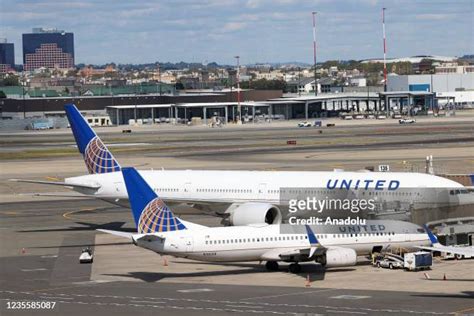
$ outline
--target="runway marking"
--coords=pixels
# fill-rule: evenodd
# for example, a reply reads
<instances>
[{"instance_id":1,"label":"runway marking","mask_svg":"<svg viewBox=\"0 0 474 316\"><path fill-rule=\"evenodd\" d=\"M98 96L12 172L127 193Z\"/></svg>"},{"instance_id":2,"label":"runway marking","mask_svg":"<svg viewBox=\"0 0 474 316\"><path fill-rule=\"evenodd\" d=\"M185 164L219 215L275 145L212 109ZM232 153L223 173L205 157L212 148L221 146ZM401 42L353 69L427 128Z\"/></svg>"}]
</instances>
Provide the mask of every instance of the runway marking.
<instances>
[{"instance_id":1,"label":"runway marking","mask_svg":"<svg viewBox=\"0 0 474 316\"><path fill-rule=\"evenodd\" d=\"M181 290L177 290L177 292L185 293L189 293L206 292L210 292L214 291L213 289L203 288L201 289L191 289Z\"/></svg>"},{"instance_id":2,"label":"runway marking","mask_svg":"<svg viewBox=\"0 0 474 316\"><path fill-rule=\"evenodd\" d=\"M21 271L26 272L42 271L46 271L48 269L44 268L38 268L34 269L21 269Z\"/></svg>"},{"instance_id":3,"label":"runway marking","mask_svg":"<svg viewBox=\"0 0 474 316\"><path fill-rule=\"evenodd\" d=\"M454 312L455 315L464 315L468 313L466 312L469 312L474 311L474 307L470 307L472 308L469 308L457 311Z\"/></svg>"},{"instance_id":4,"label":"runway marking","mask_svg":"<svg viewBox=\"0 0 474 316\"><path fill-rule=\"evenodd\" d=\"M254 306L238 305L232 305L228 304L224 306L233 307L248 308L264 308L261 306Z\"/></svg>"},{"instance_id":5,"label":"runway marking","mask_svg":"<svg viewBox=\"0 0 474 316\"><path fill-rule=\"evenodd\" d=\"M272 298L277 297L288 296L297 295L314 293L330 291L334 291L337 289L326 289L322 290L309 291L299 292L289 293L283 294L266 296L254 297L240 299L243 300L250 300L255 299Z\"/></svg>"},{"instance_id":6,"label":"runway marking","mask_svg":"<svg viewBox=\"0 0 474 316\"><path fill-rule=\"evenodd\" d=\"M60 296L57 297L53 296L40 296L40 298L47 299L61 299L72 300L75 298L71 298Z\"/></svg>"},{"instance_id":7,"label":"runway marking","mask_svg":"<svg viewBox=\"0 0 474 316\"><path fill-rule=\"evenodd\" d=\"M90 212L96 210L93 208L84 208L86 209L75 210L67 212L61 215L65 218L69 220L76 220L70 215L82 212Z\"/></svg>"},{"instance_id":8,"label":"runway marking","mask_svg":"<svg viewBox=\"0 0 474 316\"><path fill-rule=\"evenodd\" d=\"M50 295L61 296L64 300L67 297L84 297L101 298L130 299L135 300L139 299L148 300L173 301L220 304L236 304L257 305L270 308L278 306L281 307L286 307L310 309L325 309L329 312L334 312L338 311L339 313L350 312L355 314L364 312L379 313L393 313L441 315L445 315L448 313L438 312L406 310L392 309L382 309L355 307L316 305L295 304L255 302L216 300L211 300L180 298L146 297L144 297L108 295L101 295L54 293L39 293L36 291L25 292L5 291L0 290L0 293L36 295L52 296ZM222 309L222 311L231 311L245 313L269 313L289 315L301 315L303 312L281 312L266 310L253 310L249 309L241 310ZM147 306L159 308L190 309L196 308L191 306L186 307L176 306L151 305L129 304L121 304L123 305L138 306L143 307ZM88 302L83 302L79 304L112 305L120 303ZM216 308L210 307L202 307L206 310L216 310ZM64 301L64 303L76 303L69 301ZM6 301L11 299L2 299ZM319 291L305 292L308 293ZM472 308L465 311L470 311Z\"/></svg>"},{"instance_id":9,"label":"runway marking","mask_svg":"<svg viewBox=\"0 0 474 316\"><path fill-rule=\"evenodd\" d=\"M146 303L161 304L166 304L166 302L153 301L139 300L135 300L137 301L132 300L131 302L138 303Z\"/></svg>"},{"instance_id":10,"label":"runway marking","mask_svg":"<svg viewBox=\"0 0 474 316\"><path fill-rule=\"evenodd\" d=\"M10 211L3 211L5 212L0 212L0 214L7 215L16 215L20 214L18 212Z\"/></svg>"},{"instance_id":11,"label":"runway marking","mask_svg":"<svg viewBox=\"0 0 474 316\"><path fill-rule=\"evenodd\" d=\"M41 258L56 258L59 256L57 255L45 255L41 256Z\"/></svg>"},{"instance_id":12,"label":"runway marking","mask_svg":"<svg viewBox=\"0 0 474 316\"><path fill-rule=\"evenodd\" d=\"M84 285L93 284L97 284L113 282L114 281L104 280L91 280L87 281L74 282L71 284ZM81 278L80 276L79 278Z\"/></svg>"},{"instance_id":13,"label":"runway marking","mask_svg":"<svg viewBox=\"0 0 474 316\"><path fill-rule=\"evenodd\" d=\"M371 298L371 296L366 296L348 295L340 295L338 296L331 297L329 298L336 299L342 299L357 300L362 299Z\"/></svg>"},{"instance_id":14,"label":"runway marking","mask_svg":"<svg viewBox=\"0 0 474 316\"><path fill-rule=\"evenodd\" d=\"M361 314L365 315L368 313L362 312L357 312L349 311L333 310L335 311L331 310L327 310L326 312L331 313L336 313L341 314L339 313L355 314Z\"/></svg>"}]
</instances>

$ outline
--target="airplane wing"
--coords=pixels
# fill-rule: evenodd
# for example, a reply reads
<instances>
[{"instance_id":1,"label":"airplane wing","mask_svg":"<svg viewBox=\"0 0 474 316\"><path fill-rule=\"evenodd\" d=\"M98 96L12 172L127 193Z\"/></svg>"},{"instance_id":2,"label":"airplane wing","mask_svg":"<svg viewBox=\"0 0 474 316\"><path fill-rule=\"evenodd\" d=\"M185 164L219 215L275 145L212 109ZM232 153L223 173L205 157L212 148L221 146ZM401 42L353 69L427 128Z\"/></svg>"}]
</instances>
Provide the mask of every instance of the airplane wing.
<instances>
[{"instance_id":1,"label":"airplane wing","mask_svg":"<svg viewBox=\"0 0 474 316\"><path fill-rule=\"evenodd\" d=\"M97 229L97 231L98 231L109 234L125 238L132 239L133 239L133 236L137 234L135 234L126 232L110 230L102 229Z\"/></svg>"},{"instance_id":2,"label":"airplane wing","mask_svg":"<svg viewBox=\"0 0 474 316\"><path fill-rule=\"evenodd\" d=\"M265 261L282 261L289 260L293 261L296 258L305 259L300 261L307 260L316 255L321 255L328 249L321 247L314 249L311 247L304 247L302 248L276 249L270 250L262 255L261 259Z\"/></svg>"},{"instance_id":3,"label":"airplane wing","mask_svg":"<svg viewBox=\"0 0 474 316\"><path fill-rule=\"evenodd\" d=\"M46 197L54 197L73 198L80 198L84 199L85 197L86 199L97 198L95 197L90 195L76 194L72 194L65 192L61 192L41 193L37 193L33 192L31 193L20 193L17 195L22 196L27 196Z\"/></svg>"},{"instance_id":4,"label":"airplane wing","mask_svg":"<svg viewBox=\"0 0 474 316\"><path fill-rule=\"evenodd\" d=\"M474 248L470 247L460 247L444 246L432 247L422 246L417 247L417 248L425 250L442 252L456 254L467 256L474 256Z\"/></svg>"},{"instance_id":5,"label":"airplane wing","mask_svg":"<svg viewBox=\"0 0 474 316\"><path fill-rule=\"evenodd\" d=\"M125 238L130 239L135 243L140 240L151 241L160 240L164 240L164 237L159 236L155 234L143 234L131 233L119 231L110 230L102 229L97 229L97 231L103 232L109 234Z\"/></svg>"},{"instance_id":6,"label":"airplane wing","mask_svg":"<svg viewBox=\"0 0 474 316\"><path fill-rule=\"evenodd\" d=\"M308 225L305 225L307 235L307 239L309 244L306 246L282 249L274 249L269 251L262 255L261 259L269 261L277 261L281 260L286 261L303 261L310 260L315 256L323 254L327 251L327 248L320 244L316 237L314 233Z\"/></svg>"},{"instance_id":7,"label":"airplane wing","mask_svg":"<svg viewBox=\"0 0 474 316\"><path fill-rule=\"evenodd\" d=\"M95 185L77 184L73 184L64 182L50 181L35 180L21 179L9 179L9 181L17 182L30 183L38 184L51 185L67 187L74 188L78 188L96 190L100 188L100 185Z\"/></svg>"}]
</instances>

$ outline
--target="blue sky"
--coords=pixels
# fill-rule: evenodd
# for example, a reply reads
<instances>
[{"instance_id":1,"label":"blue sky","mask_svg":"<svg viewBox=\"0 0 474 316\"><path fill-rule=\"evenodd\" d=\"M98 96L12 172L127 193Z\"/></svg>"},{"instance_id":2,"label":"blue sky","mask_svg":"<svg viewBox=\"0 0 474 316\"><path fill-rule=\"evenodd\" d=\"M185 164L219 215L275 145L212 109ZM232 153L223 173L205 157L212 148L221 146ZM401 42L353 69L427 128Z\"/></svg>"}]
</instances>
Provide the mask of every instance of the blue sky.
<instances>
[{"instance_id":1,"label":"blue sky","mask_svg":"<svg viewBox=\"0 0 474 316\"><path fill-rule=\"evenodd\" d=\"M362 59L382 56L381 8L386 7L388 57L397 57L425 54L457 56L467 53L474 53L474 0L251 0L143 0L139 1L123 0L83 0L79 1L45 0L0 0L0 37L7 37L9 41L15 43L16 63L22 63L21 50L21 34L28 32L34 27L54 27L74 32L75 38L76 63L142 63L160 61L172 61L235 63L233 56L240 55L242 63L298 61L312 63L312 30L311 11L318 11L317 26L318 60L339 59Z\"/></svg>"}]
</instances>

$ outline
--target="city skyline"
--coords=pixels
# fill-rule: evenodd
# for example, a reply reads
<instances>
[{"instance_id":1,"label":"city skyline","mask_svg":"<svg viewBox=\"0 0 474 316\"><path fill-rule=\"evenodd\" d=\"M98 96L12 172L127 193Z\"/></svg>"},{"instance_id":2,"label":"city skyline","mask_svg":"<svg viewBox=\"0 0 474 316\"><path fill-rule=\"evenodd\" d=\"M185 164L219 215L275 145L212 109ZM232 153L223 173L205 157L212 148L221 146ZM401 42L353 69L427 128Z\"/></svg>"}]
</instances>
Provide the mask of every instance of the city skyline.
<instances>
[{"instance_id":1,"label":"city skyline","mask_svg":"<svg viewBox=\"0 0 474 316\"><path fill-rule=\"evenodd\" d=\"M89 64L124 63L178 62L183 61L200 63L215 62L222 64L235 64L234 55L240 55L242 64L265 62L296 62L313 63L311 11L318 11L317 22L318 61L379 58L382 54L381 8L386 7L388 58L425 54L430 55L458 56L474 52L473 33L473 1L409 1L349 0L345 1L257 0L240 1L236 0L174 1L144 1L140 3L129 3L125 1L59 1L45 0L37 1L11 1L8 6L2 5L0 16L1 29L0 36L15 44L15 57L17 65L23 62L21 36L35 27L53 27L74 33L76 62Z\"/></svg>"}]
</instances>

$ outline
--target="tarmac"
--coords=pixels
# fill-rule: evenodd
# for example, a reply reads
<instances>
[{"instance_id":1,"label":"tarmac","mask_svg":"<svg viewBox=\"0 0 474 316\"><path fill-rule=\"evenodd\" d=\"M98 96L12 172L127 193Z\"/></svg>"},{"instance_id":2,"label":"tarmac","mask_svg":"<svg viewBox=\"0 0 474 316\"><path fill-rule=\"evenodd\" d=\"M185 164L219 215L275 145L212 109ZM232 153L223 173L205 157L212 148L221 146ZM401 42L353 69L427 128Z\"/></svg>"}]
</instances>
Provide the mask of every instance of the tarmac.
<instances>
[{"instance_id":1,"label":"tarmac","mask_svg":"<svg viewBox=\"0 0 474 316\"><path fill-rule=\"evenodd\" d=\"M278 272L267 272L259 262L212 264L161 256L134 246L126 240L97 232L98 228L133 231L134 226L130 211L98 200L18 195L33 192L69 191L43 186L10 182L10 178L57 179L86 173L83 161L76 151L70 130L42 132L26 132L2 136L0 154L7 154L0 161L0 236L1 240L0 263L0 315L50 315L160 314L169 315L227 315L231 314L294 315L455 315L474 314L474 260L452 261L436 260L432 270L426 272L409 272L374 268L363 258L353 267L322 270L317 264L305 264L300 274L289 274L283 264ZM474 119L464 116L455 120L421 121L409 126L401 126L390 121L362 124L351 122L332 128L314 129L299 129L292 123L213 129L197 127L166 128L134 127L132 134L122 134L120 130L100 129L98 133L109 146L122 165L131 165L142 168L287 170L329 170L338 167L350 170L387 163L396 171L423 167L425 155L434 154L436 166L459 173L474 171ZM26 310L8 309L7 301L44 301L57 302L52 310ZM186 220L210 226L219 226L220 219L200 214L179 214ZM82 247L93 246L95 261L91 264L79 264L78 260ZM297 139L297 145L285 145L288 139Z\"/></svg>"},{"instance_id":2,"label":"tarmac","mask_svg":"<svg viewBox=\"0 0 474 316\"><path fill-rule=\"evenodd\" d=\"M182 315L226 315L230 313L293 315L307 314L326 315L356 314L361 315L405 315L409 314L436 315L474 313L472 285L474 281L474 260L454 261L436 261L433 269L427 272L429 279L421 272L405 272L401 270L378 269L371 266L362 257L357 266L322 270L317 264L305 264L300 274L289 274L283 264L279 272L266 272L264 266L257 262L222 264L210 264L169 257L165 258L132 245L129 241L97 232L96 228L133 230L130 211L97 200L63 201L7 203L1 205L1 217L0 235L2 242L0 262L2 274L0 298L5 301L54 301L58 305L46 314L117 314L121 315L159 313ZM93 264L79 264L78 259L81 249L92 245L95 254ZM218 225L218 219L202 215L183 215L184 219L207 225ZM1 304L0 314L5 315L31 314L31 310L7 310L5 304Z\"/></svg>"}]
</instances>

